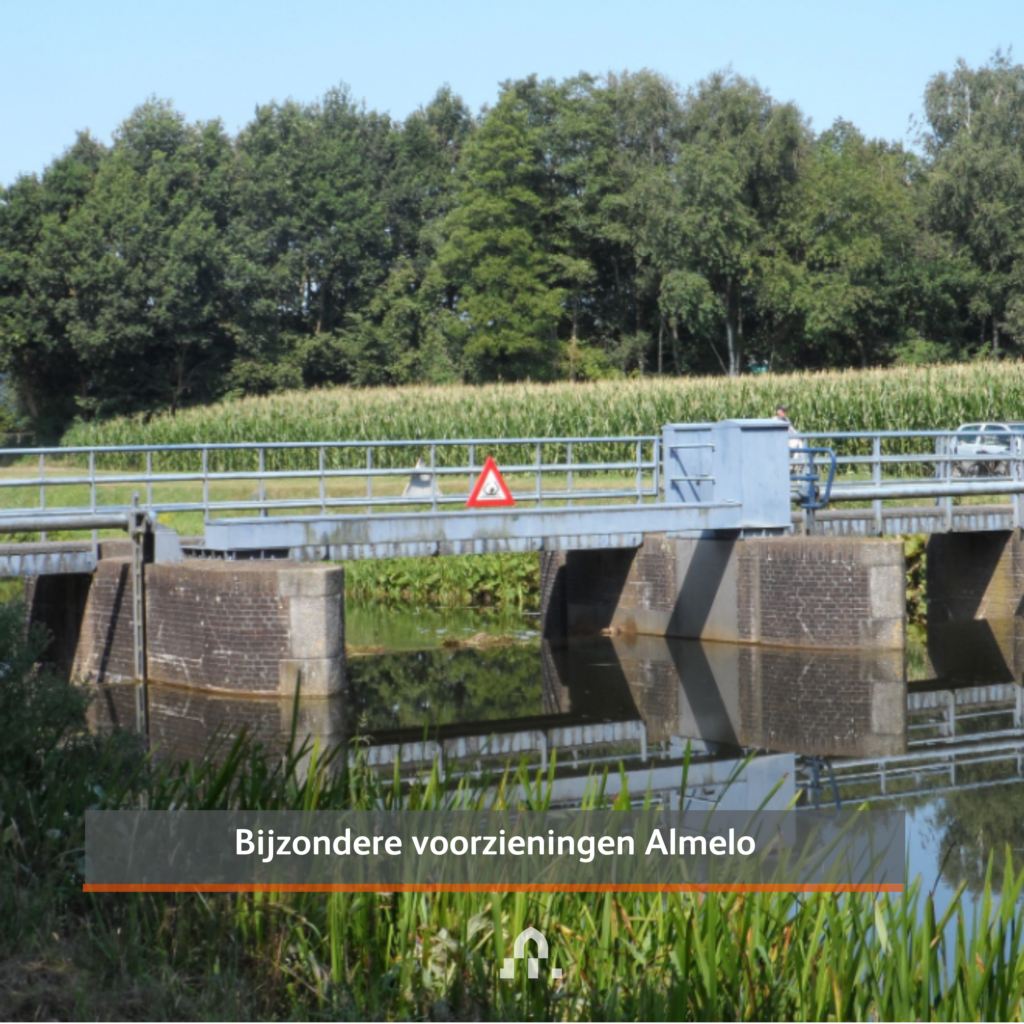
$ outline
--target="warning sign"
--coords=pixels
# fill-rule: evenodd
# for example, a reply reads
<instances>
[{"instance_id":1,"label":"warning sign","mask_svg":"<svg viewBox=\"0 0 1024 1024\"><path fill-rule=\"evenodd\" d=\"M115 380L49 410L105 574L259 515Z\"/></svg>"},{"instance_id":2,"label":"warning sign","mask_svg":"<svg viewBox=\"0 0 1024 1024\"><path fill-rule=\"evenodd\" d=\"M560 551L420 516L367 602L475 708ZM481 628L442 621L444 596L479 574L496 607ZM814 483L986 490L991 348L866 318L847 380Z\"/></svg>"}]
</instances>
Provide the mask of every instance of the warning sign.
<instances>
[{"instance_id":1,"label":"warning sign","mask_svg":"<svg viewBox=\"0 0 1024 1024\"><path fill-rule=\"evenodd\" d=\"M466 508L481 507L513 506L515 503L510 491L492 457L488 456L476 484L472 491L466 504Z\"/></svg>"}]
</instances>

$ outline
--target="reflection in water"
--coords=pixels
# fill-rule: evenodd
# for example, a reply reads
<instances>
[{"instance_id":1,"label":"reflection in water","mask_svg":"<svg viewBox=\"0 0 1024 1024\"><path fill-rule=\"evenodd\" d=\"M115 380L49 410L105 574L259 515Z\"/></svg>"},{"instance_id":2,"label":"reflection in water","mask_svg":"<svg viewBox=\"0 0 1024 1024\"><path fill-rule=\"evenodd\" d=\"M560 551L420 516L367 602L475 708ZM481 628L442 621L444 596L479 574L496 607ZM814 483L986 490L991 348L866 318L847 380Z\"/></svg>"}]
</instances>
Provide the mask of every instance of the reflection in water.
<instances>
[{"instance_id":1,"label":"reflection in water","mask_svg":"<svg viewBox=\"0 0 1024 1024\"><path fill-rule=\"evenodd\" d=\"M820 756L882 756L904 751L906 693L901 652L848 653L745 646L632 635L554 648L545 659L546 696L553 710L566 711L573 707L573 688L585 686L600 665L624 682L641 718L645 721L650 742L670 742L674 739L699 741L708 747L733 746Z\"/></svg>"},{"instance_id":2,"label":"reflection in water","mask_svg":"<svg viewBox=\"0 0 1024 1024\"><path fill-rule=\"evenodd\" d=\"M150 733L155 748L174 758L201 757L213 735L229 741L244 728L272 751L282 751L293 733L331 745L357 734L371 766L389 767L397 760L410 773L440 757L472 769L502 766L510 760L545 769L555 756L562 774L585 774L594 766L622 764L627 773L642 770L649 774L633 781L642 792L654 766L680 765L688 744L702 765L707 799L719 791L731 765L751 748L788 755L773 777L753 784L747 796L770 789L781 773L789 773L792 794L792 754L877 756L904 750L906 701L901 659L889 653L870 656L757 648L647 637L597 638L587 641L537 642L484 649L463 648L397 652L349 659L346 695L300 701L297 711L291 700L212 695L151 684ZM96 726L134 723L132 688L107 687L93 709ZM678 787L679 771L664 776Z\"/></svg>"},{"instance_id":3,"label":"reflection in water","mask_svg":"<svg viewBox=\"0 0 1024 1024\"><path fill-rule=\"evenodd\" d=\"M554 803L578 803L591 770L609 767L616 786L622 771L632 793L650 789L672 803L708 804L725 794L733 807L756 807L782 776L788 781L775 798L785 804L800 786L812 800L877 801L910 809L928 862L917 867L933 878L942 864L945 883L980 886L990 853L1024 846L1024 816L1017 810L1024 788L1024 620L945 624L909 654L912 682L906 684L902 655L809 651L622 636L557 642L532 641L499 647L441 649L403 650L350 659L346 695L301 701L212 695L151 684L151 737L157 749L174 758L200 758L216 735L227 742L245 728L272 752L284 751L292 732L332 746L357 733L370 763L388 769L398 760L408 776L440 757L449 770L502 767L510 761L541 769L557 757ZM135 726L133 687L103 687L91 711L95 727ZM425 627L422 615L397 629L409 638L418 630L472 633L472 623L459 620ZM741 755L753 749L779 753L755 759L738 783L724 785ZM686 793L680 791L682 757L689 743L693 754Z\"/></svg>"},{"instance_id":4,"label":"reflection in water","mask_svg":"<svg viewBox=\"0 0 1024 1024\"><path fill-rule=\"evenodd\" d=\"M999 859L1007 848L1015 852L1015 858L1024 847L1024 816L1021 812L1024 786L1018 782L1012 787L993 785L949 792L936 806L930 819L939 839L939 863L946 881L954 887L964 882L973 894L982 890L990 858L998 865ZM1021 776L1019 752L1017 756L1016 777Z\"/></svg>"},{"instance_id":5,"label":"reflection in water","mask_svg":"<svg viewBox=\"0 0 1024 1024\"><path fill-rule=\"evenodd\" d=\"M293 700L263 697L246 699L231 695L219 695L150 683L149 688L150 744L158 754L178 760L200 760L209 753L215 758L226 751L232 741L244 730L275 754L284 752L294 729L297 738L309 736L319 740L321 747L345 741L343 702L333 698L304 699L297 706ZM90 725L95 731L117 727L133 731L136 727L135 686L121 685L100 686L89 711Z\"/></svg>"}]
</instances>

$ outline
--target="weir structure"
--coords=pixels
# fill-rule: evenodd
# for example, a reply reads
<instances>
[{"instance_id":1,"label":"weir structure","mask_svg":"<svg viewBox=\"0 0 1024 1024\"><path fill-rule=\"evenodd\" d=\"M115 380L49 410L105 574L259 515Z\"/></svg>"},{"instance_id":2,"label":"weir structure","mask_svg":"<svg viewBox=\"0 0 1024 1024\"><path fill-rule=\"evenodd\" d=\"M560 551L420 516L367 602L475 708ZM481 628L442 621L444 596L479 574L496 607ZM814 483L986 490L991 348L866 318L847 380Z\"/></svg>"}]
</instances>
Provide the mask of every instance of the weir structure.
<instances>
[{"instance_id":1,"label":"weir structure","mask_svg":"<svg viewBox=\"0 0 1024 1024\"><path fill-rule=\"evenodd\" d=\"M664 636L828 650L902 650L905 638L903 542L882 535L907 521L937 532L929 546L930 598L937 613L952 619L1018 611L1024 577L1019 531L1024 513L1024 458L1018 447L1000 462L1001 476L954 479L947 434L847 434L794 441L783 420L731 420L713 424L671 424L652 436L46 449L0 451L9 468L0 479L1 529L41 539L0 546L0 574L28 576L28 614L53 632L55 658L76 675L102 682L147 678L186 687L272 696L337 694L345 688L343 568L334 562L364 558L537 550L541 559L543 629L548 637L601 633ZM487 455L495 457L517 500L513 508L463 509ZM91 541L53 543L45 534L55 530L94 530ZM183 538L165 525L184 515L203 535ZM132 541L98 540L96 530L127 528ZM1009 495L1004 505L970 505L983 495ZM932 504L893 508L891 499L931 500ZM838 511L823 508L831 499L858 506Z\"/></svg>"}]
</instances>

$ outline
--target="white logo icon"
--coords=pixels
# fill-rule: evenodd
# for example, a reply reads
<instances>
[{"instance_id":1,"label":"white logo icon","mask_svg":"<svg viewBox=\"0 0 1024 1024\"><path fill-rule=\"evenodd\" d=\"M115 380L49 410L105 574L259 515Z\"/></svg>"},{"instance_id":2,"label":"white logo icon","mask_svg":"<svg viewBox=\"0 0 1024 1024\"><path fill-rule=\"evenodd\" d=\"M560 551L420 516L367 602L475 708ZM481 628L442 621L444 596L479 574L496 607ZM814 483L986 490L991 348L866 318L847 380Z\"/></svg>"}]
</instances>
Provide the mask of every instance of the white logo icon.
<instances>
[{"instance_id":1,"label":"white logo icon","mask_svg":"<svg viewBox=\"0 0 1024 1024\"><path fill-rule=\"evenodd\" d=\"M514 979L514 970L515 960L525 958L527 962L527 974L529 979L537 979L539 975L539 959L548 959L549 951L548 942L541 932L532 927L528 927L517 936L514 942L514 958L504 958L504 965L499 972L501 979ZM525 957L525 945L531 939L535 941L537 945L538 957ZM551 975L552 979L560 979L563 971L559 968L551 968Z\"/></svg>"}]
</instances>

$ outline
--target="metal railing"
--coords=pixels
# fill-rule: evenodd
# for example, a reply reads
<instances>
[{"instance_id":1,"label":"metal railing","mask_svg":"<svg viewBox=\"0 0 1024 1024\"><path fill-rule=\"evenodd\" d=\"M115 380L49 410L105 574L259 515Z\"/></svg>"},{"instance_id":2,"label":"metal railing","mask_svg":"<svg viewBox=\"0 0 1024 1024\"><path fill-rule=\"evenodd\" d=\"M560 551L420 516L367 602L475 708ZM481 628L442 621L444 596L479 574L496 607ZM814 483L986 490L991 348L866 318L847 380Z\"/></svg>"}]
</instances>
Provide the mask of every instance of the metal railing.
<instances>
[{"instance_id":1,"label":"metal railing","mask_svg":"<svg viewBox=\"0 0 1024 1024\"><path fill-rule=\"evenodd\" d=\"M955 690L927 690L923 695L944 698L941 706L915 708L914 693L909 696L908 715L917 720L908 722L908 741L905 753L882 758L804 758L800 767L801 783L813 800L830 801L895 798L903 799L955 789L962 790L1018 781L1024 777L1024 688L1014 682ZM990 726L977 732L977 721L989 718ZM927 729L935 734L916 739L913 736L922 729ZM966 732L959 729L967 720L973 723Z\"/></svg>"},{"instance_id":2,"label":"metal railing","mask_svg":"<svg viewBox=\"0 0 1024 1024\"><path fill-rule=\"evenodd\" d=\"M24 519L25 533L41 528L29 521L66 515L128 513L133 492L139 491L141 507L155 514L201 513L204 520L224 515L365 514L386 511L454 510L463 507L488 455L494 455L518 505L528 508L650 503L665 500L664 460L667 450L661 435L628 436L325 442L267 442L137 446L0 449L0 503L3 519ZM1008 453L967 455L952 449L953 431L800 433L806 471L794 475L794 492L807 482L814 490L793 498L810 513L828 503L860 504L873 510L875 532L882 532L883 504L906 501L943 506L950 522L955 504L985 495L1010 497L1014 526L1024 526L1024 438L1014 437ZM714 477L697 461L698 470L678 477L696 492L714 485ZM687 443L687 449L711 449L708 443Z\"/></svg>"},{"instance_id":3,"label":"metal railing","mask_svg":"<svg viewBox=\"0 0 1024 1024\"><path fill-rule=\"evenodd\" d=\"M661 488L660 436L554 437L415 441L303 442L47 448L0 450L0 457L16 460L0 472L0 504L5 516L29 519L70 513L127 511L132 507L130 494L138 490L142 507L156 514L202 512L205 519L226 512L266 515L290 512L372 512L399 509L417 510L464 506L488 455L500 451L504 457L499 468L518 505L529 507L645 502L659 499Z\"/></svg>"},{"instance_id":4,"label":"metal railing","mask_svg":"<svg viewBox=\"0 0 1024 1024\"><path fill-rule=\"evenodd\" d=\"M955 450L956 431L869 431L865 432L806 433L798 435L808 445L827 445L835 451L835 477L830 496L831 504L858 505L871 509L875 533L883 533L883 503L928 504L942 509L947 530L952 527L954 510L969 504L972 498L997 497L1008 499L1014 527L1024 525L1024 437L1011 437L1009 451L999 454L968 454Z\"/></svg>"},{"instance_id":5,"label":"metal railing","mask_svg":"<svg viewBox=\"0 0 1024 1024\"><path fill-rule=\"evenodd\" d=\"M914 484L934 489L941 483L958 481L964 493L1001 493L996 486L998 482L1020 479L1014 471L1022 462L1024 437L1014 436L1008 452L999 455L958 453L953 446L956 431L878 431L874 432L803 432L797 436L809 445L824 444L836 452L837 492L842 488L842 501L856 486L863 494L869 494L872 488L882 487L894 494L901 489L914 494ZM975 474L964 470L977 466L981 471ZM986 471L988 467L999 467L994 473Z\"/></svg>"}]
</instances>

